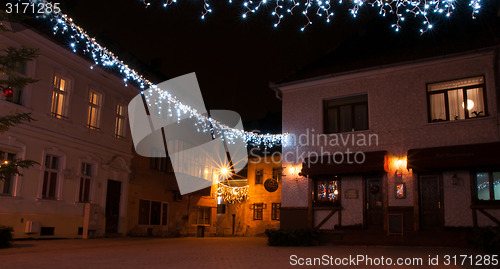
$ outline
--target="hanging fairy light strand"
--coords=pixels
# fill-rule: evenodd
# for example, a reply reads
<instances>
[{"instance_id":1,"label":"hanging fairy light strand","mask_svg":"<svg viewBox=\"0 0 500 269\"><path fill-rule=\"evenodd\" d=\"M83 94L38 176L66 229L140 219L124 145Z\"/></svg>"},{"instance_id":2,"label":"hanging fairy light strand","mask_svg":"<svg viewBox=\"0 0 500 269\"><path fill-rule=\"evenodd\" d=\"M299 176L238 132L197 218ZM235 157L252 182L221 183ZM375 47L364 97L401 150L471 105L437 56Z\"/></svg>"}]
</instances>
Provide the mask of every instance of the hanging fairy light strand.
<instances>
[{"instance_id":1,"label":"hanging fairy light strand","mask_svg":"<svg viewBox=\"0 0 500 269\"><path fill-rule=\"evenodd\" d=\"M329 23L334 15L335 6L346 5L350 13L353 17L357 17L359 10L365 6L378 9L378 13L385 18L388 15L395 17L395 21L391 26L395 31L399 31L406 17L413 17L422 20L421 34L434 27L430 21L429 16L437 16L450 17L457 6L463 6L467 3L471 10L473 19L481 8L481 0L350 0L345 3L341 0L336 1L324 0L241 0L241 7L243 11L241 16L244 20L250 15L260 11L269 12L275 19L274 27L276 27L287 17L297 15L305 17L305 24L300 28L303 32L312 22L311 17L315 16L324 21ZM204 19L208 13L213 13L208 0L204 0L202 14L201 18ZM164 8L177 2L176 0L168 0L162 2ZM152 4L149 0L141 0L147 8ZM228 0L228 3L231 4L236 1Z\"/></svg>"},{"instance_id":2,"label":"hanging fairy light strand","mask_svg":"<svg viewBox=\"0 0 500 269\"><path fill-rule=\"evenodd\" d=\"M120 60L116 55L105 47L101 45L82 28L74 23L72 18L61 12L50 12L42 14L35 14L35 18L47 20L51 24L52 30L54 35L64 35L69 41L69 47L75 53L80 52L90 56L95 64L89 67L92 69L96 66L100 66L118 71L127 87L129 80L139 85L141 89L150 88L156 93L154 102L159 103L169 108L168 115L162 116L175 117L178 121L183 117L194 118L198 120L195 124L198 130L205 132L210 131L219 135L223 133L226 141L231 143L240 137L246 144L261 145L268 147L272 147L285 143L287 134L260 134L233 128L201 113L192 107L181 102L173 95L165 89L161 89L152 82ZM34 0L26 1L18 0L21 2L34 4L43 3L50 3L45 0ZM164 4L171 4L176 2L176 0L170 0ZM206 4L207 12L212 12L208 3ZM152 96L144 96L147 98L152 98Z\"/></svg>"}]
</instances>

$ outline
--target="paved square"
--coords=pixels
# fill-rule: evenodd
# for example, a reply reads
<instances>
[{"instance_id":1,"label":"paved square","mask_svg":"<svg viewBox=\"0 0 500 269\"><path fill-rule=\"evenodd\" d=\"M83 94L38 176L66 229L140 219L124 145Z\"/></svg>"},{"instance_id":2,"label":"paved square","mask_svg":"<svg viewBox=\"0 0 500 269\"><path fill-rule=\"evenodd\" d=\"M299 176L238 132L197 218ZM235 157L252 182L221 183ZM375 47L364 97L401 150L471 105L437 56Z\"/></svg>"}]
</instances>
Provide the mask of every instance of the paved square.
<instances>
[{"instance_id":1,"label":"paved square","mask_svg":"<svg viewBox=\"0 0 500 269\"><path fill-rule=\"evenodd\" d=\"M0 268L132 268L136 269L141 268L236 268L241 269L250 268L369 268L499 268L500 266L470 266L469 257L477 261L477 254L484 255L476 250L468 249L431 247L343 246L291 247L271 247L266 245L266 238L126 238L82 240L78 239L35 241L16 241L13 248L5 249L0 249ZM374 265L383 258L385 263L390 258L394 264L398 258L405 258L408 262L415 258L422 258L422 265ZM349 255L354 258L358 255L373 259L371 266L367 265L363 262L358 264L335 265L335 259L340 262L349 262ZM298 265L307 262L307 258L319 258L317 261L327 257L333 259L333 264L312 266ZM461 266L462 259L458 256L456 262L460 265L454 265L453 255L470 255L464 262L469 266ZM428 261L429 255L439 258L439 266L430 266ZM445 265L445 255L451 255L450 265Z\"/></svg>"}]
</instances>

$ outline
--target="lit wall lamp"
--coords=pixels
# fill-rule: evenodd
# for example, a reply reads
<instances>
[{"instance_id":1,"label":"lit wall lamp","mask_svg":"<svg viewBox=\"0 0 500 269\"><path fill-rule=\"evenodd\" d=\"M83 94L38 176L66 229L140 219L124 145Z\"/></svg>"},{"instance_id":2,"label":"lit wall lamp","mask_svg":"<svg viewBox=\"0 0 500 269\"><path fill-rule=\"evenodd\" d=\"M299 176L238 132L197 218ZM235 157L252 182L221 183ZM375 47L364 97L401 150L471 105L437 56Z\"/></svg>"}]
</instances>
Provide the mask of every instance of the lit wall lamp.
<instances>
[{"instance_id":1,"label":"lit wall lamp","mask_svg":"<svg viewBox=\"0 0 500 269\"><path fill-rule=\"evenodd\" d=\"M396 169L395 173L396 177L402 178L403 174L402 176L402 169L403 161L400 159L398 159L395 164L396 165Z\"/></svg>"},{"instance_id":2,"label":"lit wall lamp","mask_svg":"<svg viewBox=\"0 0 500 269\"><path fill-rule=\"evenodd\" d=\"M298 181L298 178L303 176L302 172L294 165L291 165L287 170L287 172L288 176L294 179L296 180L294 181Z\"/></svg>"}]
</instances>

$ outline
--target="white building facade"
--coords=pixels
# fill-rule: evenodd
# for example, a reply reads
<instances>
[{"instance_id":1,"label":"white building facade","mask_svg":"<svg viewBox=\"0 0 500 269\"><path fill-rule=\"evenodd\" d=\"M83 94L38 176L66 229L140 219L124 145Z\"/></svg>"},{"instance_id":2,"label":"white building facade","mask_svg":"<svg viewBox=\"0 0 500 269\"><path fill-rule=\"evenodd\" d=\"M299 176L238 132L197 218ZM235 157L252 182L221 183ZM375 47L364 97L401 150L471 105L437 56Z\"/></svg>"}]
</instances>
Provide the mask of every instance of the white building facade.
<instances>
[{"instance_id":1,"label":"white building facade","mask_svg":"<svg viewBox=\"0 0 500 269\"><path fill-rule=\"evenodd\" d=\"M283 166L298 173L286 172L282 185L281 228L313 228L321 230L332 230L346 226L385 231L389 230L391 215L401 216L405 231L433 230L449 227L500 226L500 159L497 154L500 147L499 93L499 48L495 47L476 51L341 73L331 74L275 85L282 95L283 107L283 132L288 132L296 139L283 148Z\"/></svg>"},{"instance_id":2,"label":"white building facade","mask_svg":"<svg viewBox=\"0 0 500 269\"><path fill-rule=\"evenodd\" d=\"M13 97L0 96L0 116L16 113L30 113L36 121L17 125L0 136L0 157L2 161L16 159L27 159L36 161L40 164L22 171L22 176L14 176L0 183L0 225L14 227L14 238L39 237L76 238L85 234L99 236L106 234L124 234L127 230L126 224L128 187L131 172L132 142L128 129L127 106L130 99L139 93L138 89L130 86L126 87L121 79L97 67L91 70L91 63L51 40L29 29L17 32L1 32L0 48L17 47L39 48L39 56L21 68L18 73L39 80L21 89L14 89Z\"/></svg>"}]
</instances>

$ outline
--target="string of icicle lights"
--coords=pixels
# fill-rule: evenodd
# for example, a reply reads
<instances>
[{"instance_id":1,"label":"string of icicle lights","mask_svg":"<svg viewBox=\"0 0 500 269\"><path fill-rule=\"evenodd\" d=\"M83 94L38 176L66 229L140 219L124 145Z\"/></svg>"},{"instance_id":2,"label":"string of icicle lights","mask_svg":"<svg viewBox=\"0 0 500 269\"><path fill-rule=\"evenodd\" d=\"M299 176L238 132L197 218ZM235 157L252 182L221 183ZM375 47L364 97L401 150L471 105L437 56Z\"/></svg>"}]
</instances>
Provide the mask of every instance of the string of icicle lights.
<instances>
[{"instance_id":1,"label":"string of icicle lights","mask_svg":"<svg viewBox=\"0 0 500 269\"><path fill-rule=\"evenodd\" d=\"M475 18L481 7L481 0L348 0L344 2L341 0L332 1L328 0L245 0L239 2L241 2L242 14L242 18L246 18L250 15L260 11L269 12L271 16L275 18L274 28L276 27L286 18L297 14L305 17L305 23L301 28L302 32L312 23L311 18L314 16L318 17L326 22L330 22L335 13L334 11L341 5L347 5L350 13L353 17L357 16L360 9L366 7L376 8L381 16L385 17L389 15L393 17L395 21L391 26L398 32L406 17L411 16L422 20L422 27L419 32L423 33L434 27L429 18L431 16L439 16L450 17L457 6L462 6L467 3L472 8L472 17ZM207 14L212 13L212 9L209 0L204 0L201 18L204 19ZM162 5L166 7L177 2L177 0L163 0ZM141 0L148 8L151 4L151 0ZM229 4L233 3L233 0L228 0Z\"/></svg>"},{"instance_id":2,"label":"string of icicle lights","mask_svg":"<svg viewBox=\"0 0 500 269\"><path fill-rule=\"evenodd\" d=\"M100 66L114 70L118 70L126 86L129 81L137 83L141 89L150 88L154 89L160 98L157 102L162 102L162 105L169 108L168 113L168 117L176 117L178 121L183 117L195 118L197 121L195 124L198 131L206 132L210 131L215 135L220 136L223 132L225 141L234 144L234 140L240 138L248 144L257 145L263 145L266 147L273 147L284 143L287 134L260 134L233 128L212 118L200 113L195 109L188 105L181 102L174 96L165 89L160 89L150 81L122 61L112 52L105 47L101 45L82 28L75 24L72 18L61 12L57 13L53 13L39 14L35 15L37 18L46 20L50 23L54 35L64 35L69 41L69 47L74 53L81 52L91 57L94 63L90 68L92 69L96 66ZM18 2L33 3L48 3L48 1L42 0L21 1Z\"/></svg>"}]
</instances>

